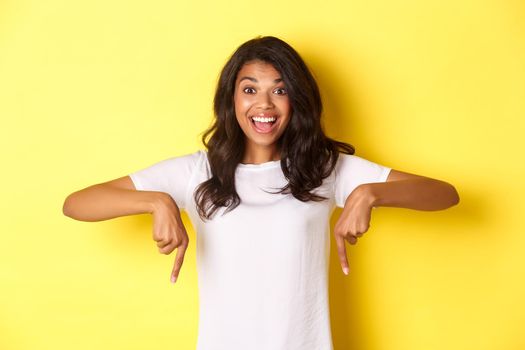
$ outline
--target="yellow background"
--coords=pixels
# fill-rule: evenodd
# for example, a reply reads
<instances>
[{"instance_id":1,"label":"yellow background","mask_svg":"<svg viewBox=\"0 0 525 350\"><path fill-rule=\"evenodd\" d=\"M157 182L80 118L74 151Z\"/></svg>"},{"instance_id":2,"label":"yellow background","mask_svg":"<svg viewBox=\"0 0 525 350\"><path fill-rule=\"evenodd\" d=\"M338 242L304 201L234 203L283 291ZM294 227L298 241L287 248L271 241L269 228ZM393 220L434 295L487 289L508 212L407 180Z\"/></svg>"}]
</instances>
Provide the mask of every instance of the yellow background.
<instances>
[{"instance_id":1,"label":"yellow background","mask_svg":"<svg viewBox=\"0 0 525 350\"><path fill-rule=\"evenodd\" d=\"M188 231L191 242L177 284L168 283L174 257L159 254L151 236L151 217L144 215L94 223L78 222L61 215L63 199L74 190L125 175L171 156L186 154L201 148L200 133L211 123L213 94L219 70L239 44L258 35L275 35L287 41L303 56L317 78L325 103L325 127L328 135L355 145L358 155L392 168L448 181L457 187L461 204L445 211L427 212L385 207L374 211L370 229L355 247L347 244L351 275L343 276L332 239L330 287L332 329L335 349L384 350L525 350L525 229L524 220L525 174L525 3L519 0L345 1L225 1L221 2L92 0L82 2L61 0L0 2L0 144L1 148L0 349L194 349L197 335L198 305L194 231Z\"/></svg>"}]
</instances>

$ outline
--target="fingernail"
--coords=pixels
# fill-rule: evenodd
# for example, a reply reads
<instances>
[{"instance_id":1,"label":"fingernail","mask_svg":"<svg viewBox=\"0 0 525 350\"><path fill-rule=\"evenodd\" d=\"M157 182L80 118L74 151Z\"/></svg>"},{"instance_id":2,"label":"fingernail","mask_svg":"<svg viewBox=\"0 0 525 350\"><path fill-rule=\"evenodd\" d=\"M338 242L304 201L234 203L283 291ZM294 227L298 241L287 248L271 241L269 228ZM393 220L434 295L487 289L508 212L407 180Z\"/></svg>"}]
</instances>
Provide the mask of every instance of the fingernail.
<instances>
[{"instance_id":1,"label":"fingernail","mask_svg":"<svg viewBox=\"0 0 525 350\"><path fill-rule=\"evenodd\" d=\"M171 276L171 282L174 283L176 282L177 277L175 276Z\"/></svg>"},{"instance_id":2,"label":"fingernail","mask_svg":"<svg viewBox=\"0 0 525 350\"><path fill-rule=\"evenodd\" d=\"M347 267L343 267L343 271L345 275L348 275L349 271L349 268Z\"/></svg>"}]
</instances>

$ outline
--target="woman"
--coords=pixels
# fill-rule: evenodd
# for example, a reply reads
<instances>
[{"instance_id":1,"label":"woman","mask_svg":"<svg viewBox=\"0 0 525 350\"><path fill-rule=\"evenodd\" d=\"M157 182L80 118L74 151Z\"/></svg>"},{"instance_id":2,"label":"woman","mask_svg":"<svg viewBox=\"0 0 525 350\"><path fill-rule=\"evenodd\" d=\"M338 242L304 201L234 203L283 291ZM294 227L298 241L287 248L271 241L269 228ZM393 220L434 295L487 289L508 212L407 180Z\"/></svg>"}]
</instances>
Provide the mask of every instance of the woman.
<instances>
[{"instance_id":1,"label":"woman","mask_svg":"<svg viewBox=\"0 0 525 350\"><path fill-rule=\"evenodd\" d=\"M178 277L189 241L180 216L180 209L187 212L196 231L200 310L198 350L235 349L332 349L328 301L329 219L336 206L344 208L333 230L343 273L348 274L345 240L352 244L369 229L372 208L379 206L401 207L422 210L441 210L458 203L459 197L454 187L445 182L392 169L355 156L351 145L328 138L321 128L322 103L316 82L298 53L282 40L274 37L259 37L246 42L235 51L221 72L214 100L215 122L204 134L202 140L207 150L168 159L124 177L86 188L70 195L64 203L64 214L78 220L95 221L148 212L153 215L153 237L161 253L168 254L177 249L171 277L173 283Z\"/></svg>"}]
</instances>

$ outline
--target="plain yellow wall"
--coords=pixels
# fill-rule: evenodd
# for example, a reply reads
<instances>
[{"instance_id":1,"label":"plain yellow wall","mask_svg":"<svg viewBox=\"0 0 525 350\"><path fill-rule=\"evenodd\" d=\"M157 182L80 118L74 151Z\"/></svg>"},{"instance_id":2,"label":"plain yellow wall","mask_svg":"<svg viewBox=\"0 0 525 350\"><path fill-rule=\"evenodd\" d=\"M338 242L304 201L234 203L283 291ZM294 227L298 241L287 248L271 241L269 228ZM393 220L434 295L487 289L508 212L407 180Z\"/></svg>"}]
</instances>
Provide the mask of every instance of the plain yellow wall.
<instances>
[{"instance_id":1,"label":"plain yellow wall","mask_svg":"<svg viewBox=\"0 0 525 350\"><path fill-rule=\"evenodd\" d=\"M332 241L330 292L333 336L336 350L516 350L525 348L525 230L524 219L525 178L525 4L521 1L308 1L222 2L93 0L82 2L61 0L0 2L0 145L1 149L0 348L5 350L34 349L195 349L198 319L197 279L195 263L195 231L189 230L191 243L177 284L168 283L174 257L159 254L151 237L151 218L145 215L94 223L77 222L62 215L62 202L69 193L92 184L119 177L168 157L189 153L201 148L200 133L211 123L213 90L221 67L239 44L258 35L275 35L287 41L299 51L318 79L325 104L325 127L328 135L355 145L358 155L393 168L444 180L456 186L462 199L459 205L444 211L428 212L383 207L374 211L370 229L356 246L348 246L351 275L343 276Z\"/></svg>"}]
</instances>

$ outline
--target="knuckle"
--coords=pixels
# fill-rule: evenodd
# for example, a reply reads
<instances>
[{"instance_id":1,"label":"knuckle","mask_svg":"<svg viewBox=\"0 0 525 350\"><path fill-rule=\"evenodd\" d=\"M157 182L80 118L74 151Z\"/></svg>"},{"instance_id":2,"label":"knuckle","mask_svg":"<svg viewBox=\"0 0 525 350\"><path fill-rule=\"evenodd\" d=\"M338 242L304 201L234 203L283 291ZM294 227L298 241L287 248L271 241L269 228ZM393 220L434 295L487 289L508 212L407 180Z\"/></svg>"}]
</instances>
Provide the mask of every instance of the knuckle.
<instances>
[{"instance_id":1,"label":"knuckle","mask_svg":"<svg viewBox=\"0 0 525 350\"><path fill-rule=\"evenodd\" d=\"M157 242L161 243L165 241L167 239L163 236L159 235L155 236L152 238Z\"/></svg>"},{"instance_id":2,"label":"knuckle","mask_svg":"<svg viewBox=\"0 0 525 350\"><path fill-rule=\"evenodd\" d=\"M179 237L175 240L177 247L187 247L189 241L187 237Z\"/></svg>"},{"instance_id":3,"label":"knuckle","mask_svg":"<svg viewBox=\"0 0 525 350\"><path fill-rule=\"evenodd\" d=\"M170 247L168 246L166 246L159 249L160 254L161 253L167 255L172 251Z\"/></svg>"},{"instance_id":4,"label":"knuckle","mask_svg":"<svg viewBox=\"0 0 525 350\"><path fill-rule=\"evenodd\" d=\"M334 229L334 234L337 236L344 237L345 235L345 231L344 231L340 229Z\"/></svg>"}]
</instances>

